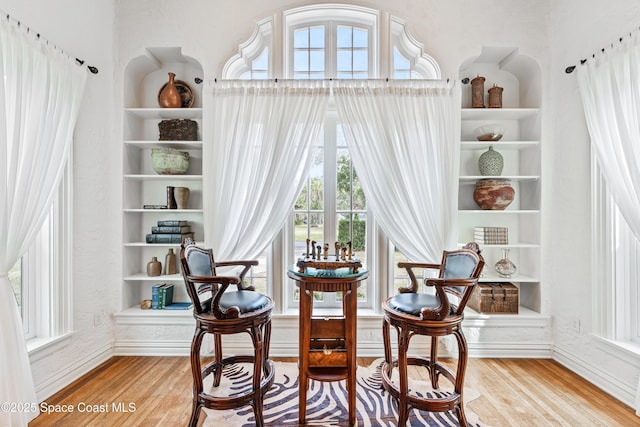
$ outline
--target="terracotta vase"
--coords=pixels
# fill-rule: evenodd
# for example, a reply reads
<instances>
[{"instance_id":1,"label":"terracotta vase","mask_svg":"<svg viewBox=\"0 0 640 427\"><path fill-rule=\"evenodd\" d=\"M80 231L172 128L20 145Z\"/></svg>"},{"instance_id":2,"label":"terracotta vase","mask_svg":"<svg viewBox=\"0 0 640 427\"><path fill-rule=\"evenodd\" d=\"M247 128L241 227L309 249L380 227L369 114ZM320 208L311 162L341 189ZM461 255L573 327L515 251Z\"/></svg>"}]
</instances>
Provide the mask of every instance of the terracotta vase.
<instances>
[{"instance_id":1,"label":"terracotta vase","mask_svg":"<svg viewBox=\"0 0 640 427\"><path fill-rule=\"evenodd\" d=\"M162 275L162 266L161 262L157 260L157 257L152 257L151 261L147 263L147 275L151 277L158 276Z\"/></svg>"},{"instance_id":2,"label":"terracotta vase","mask_svg":"<svg viewBox=\"0 0 640 427\"><path fill-rule=\"evenodd\" d=\"M165 257L165 274L168 275L176 274L177 272L177 257L172 248L170 248L167 253Z\"/></svg>"},{"instance_id":3,"label":"terracotta vase","mask_svg":"<svg viewBox=\"0 0 640 427\"><path fill-rule=\"evenodd\" d=\"M177 209L187 209L188 201L190 194L189 188L185 187L174 187L174 195L177 207Z\"/></svg>"},{"instance_id":4,"label":"terracotta vase","mask_svg":"<svg viewBox=\"0 0 640 427\"><path fill-rule=\"evenodd\" d=\"M476 186L473 195L474 200L481 209L488 210L503 210L510 205L514 198L515 194L515 190L511 187L510 180L506 179L483 179L476 182Z\"/></svg>"},{"instance_id":5,"label":"terracotta vase","mask_svg":"<svg viewBox=\"0 0 640 427\"><path fill-rule=\"evenodd\" d=\"M484 86L485 78L481 76L477 76L477 77L471 80L472 90L472 108L485 108L484 101Z\"/></svg>"},{"instance_id":6,"label":"terracotta vase","mask_svg":"<svg viewBox=\"0 0 640 427\"><path fill-rule=\"evenodd\" d=\"M489 96L488 94L489 102L488 108L502 108L502 96L503 88L495 85L488 90Z\"/></svg>"},{"instance_id":7,"label":"terracotta vase","mask_svg":"<svg viewBox=\"0 0 640 427\"><path fill-rule=\"evenodd\" d=\"M169 80L158 96L158 101L160 106L164 108L180 108L182 105L182 100L181 95L175 84L175 74L170 72L169 74Z\"/></svg>"}]
</instances>

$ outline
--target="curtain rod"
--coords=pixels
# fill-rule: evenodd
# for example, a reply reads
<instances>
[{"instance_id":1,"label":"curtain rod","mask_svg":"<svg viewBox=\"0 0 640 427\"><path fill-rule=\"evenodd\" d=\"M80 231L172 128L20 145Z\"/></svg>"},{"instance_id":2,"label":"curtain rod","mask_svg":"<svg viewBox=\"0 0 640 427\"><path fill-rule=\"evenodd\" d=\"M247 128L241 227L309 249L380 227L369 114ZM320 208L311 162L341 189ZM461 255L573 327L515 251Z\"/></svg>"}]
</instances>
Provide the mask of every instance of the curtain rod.
<instances>
[{"instance_id":1,"label":"curtain rod","mask_svg":"<svg viewBox=\"0 0 640 427\"><path fill-rule=\"evenodd\" d=\"M573 72L575 70L576 66L577 65L572 65L565 68L565 73L569 74ZM580 65L584 65L587 61L586 57L585 59L582 59L579 61ZM618 42L622 43L624 36L618 38ZM603 48L600 50L603 54L605 52L605 48ZM628 33L629 37L633 36L632 35L632 32ZM611 42L610 47L612 48L615 46ZM596 53L594 53L593 55L592 53L592 58L595 58ZM640 27L637 27L639 28L633 31L637 31Z\"/></svg>"},{"instance_id":2,"label":"curtain rod","mask_svg":"<svg viewBox=\"0 0 640 427\"><path fill-rule=\"evenodd\" d=\"M315 79L308 80L304 79L284 79L280 78L281 81L316 81L320 80L325 81L340 81L341 79L333 78ZM390 78L385 78L361 79L342 79L344 81L382 81L389 82ZM410 81L433 80L442 80L440 79L390 79L393 81ZM270 78L268 79L260 79L257 81L273 81L276 83L278 83L279 78ZM220 79L220 82L227 81L248 81L241 79ZM218 83L219 79L214 77L214 83ZM203 81L200 79L195 79L200 81L195 82L199 84ZM447 83L451 80L446 77L446 81Z\"/></svg>"},{"instance_id":3,"label":"curtain rod","mask_svg":"<svg viewBox=\"0 0 640 427\"><path fill-rule=\"evenodd\" d=\"M7 22L13 19L16 23L18 27L21 27L21 21L15 19L10 16L10 14L0 11L2 13L6 16ZM97 74L99 71L97 67L90 65L85 65L92 74ZM36 33L36 38L40 41L42 41L48 45L49 45L49 40L43 37L41 37L40 33ZM81 66L83 66L85 62L84 60L75 57L75 61ZM54 48L58 49L64 53L64 49L59 49L57 45L51 43ZM31 31L30 27L27 27L27 34Z\"/></svg>"}]
</instances>

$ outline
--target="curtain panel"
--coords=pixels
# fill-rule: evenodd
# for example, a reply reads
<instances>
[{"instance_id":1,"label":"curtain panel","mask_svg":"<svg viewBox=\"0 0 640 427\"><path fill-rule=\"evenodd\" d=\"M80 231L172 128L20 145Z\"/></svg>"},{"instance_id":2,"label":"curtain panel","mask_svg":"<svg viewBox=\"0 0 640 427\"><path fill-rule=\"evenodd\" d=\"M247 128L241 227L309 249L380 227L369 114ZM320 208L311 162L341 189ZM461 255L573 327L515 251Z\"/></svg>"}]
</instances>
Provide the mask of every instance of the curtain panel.
<instances>
[{"instance_id":1,"label":"curtain panel","mask_svg":"<svg viewBox=\"0 0 640 427\"><path fill-rule=\"evenodd\" d=\"M637 30L633 35L577 68L577 78L592 148L607 185L608 190L636 239L640 240L640 54L640 34ZM640 416L640 379L636 394L636 414Z\"/></svg>"},{"instance_id":2,"label":"curtain panel","mask_svg":"<svg viewBox=\"0 0 640 427\"><path fill-rule=\"evenodd\" d=\"M414 81L334 81L333 94L354 164L366 195L368 205L384 233L410 261L440 262L443 249L453 249L456 244L459 144L457 124L459 120L460 91L456 83L431 80Z\"/></svg>"},{"instance_id":3,"label":"curtain panel","mask_svg":"<svg viewBox=\"0 0 640 427\"><path fill-rule=\"evenodd\" d=\"M616 45L605 53L600 54L577 69L577 77L587 125L595 155L607 183L608 188L620 211L636 237L640 240L640 143L640 66L640 34L636 32L632 37Z\"/></svg>"},{"instance_id":4,"label":"curtain panel","mask_svg":"<svg viewBox=\"0 0 640 427\"><path fill-rule=\"evenodd\" d=\"M47 216L53 197L59 186L67 159L87 75L86 70L75 65L72 59L54 48L43 45L32 35L7 20L0 20L0 68L4 77L0 83L0 208L0 376L0 403L30 404L29 411L0 411L0 426L26 426L29 420L38 415L36 396L20 313L8 277L8 271L29 248Z\"/></svg>"},{"instance_id":5,"label":"curtain panel","mask_svg":"<svg viewBox=\"0 0 640 427\"><path fill-rule=\"evenodd\" d=\"M212 104L210 115L206 117L209 126L203 149L203 175L208 178L204 183L205 234L204 239L207 245L212 247L217 259L252 259L260 255L275 238L291 212L312 162L315 145L323 125L330 93L328 82L322 81L234 81L206 82L205 95Z\"/></svg>"}]
</instances>

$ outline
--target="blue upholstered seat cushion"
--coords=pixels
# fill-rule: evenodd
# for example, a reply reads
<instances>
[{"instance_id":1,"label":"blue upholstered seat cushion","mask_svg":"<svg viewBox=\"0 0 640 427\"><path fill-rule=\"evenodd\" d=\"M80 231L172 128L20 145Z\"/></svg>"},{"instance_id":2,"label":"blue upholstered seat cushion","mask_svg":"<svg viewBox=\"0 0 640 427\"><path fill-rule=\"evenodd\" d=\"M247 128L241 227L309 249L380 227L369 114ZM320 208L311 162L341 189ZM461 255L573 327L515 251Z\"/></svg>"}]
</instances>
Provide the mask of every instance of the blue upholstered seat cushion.
<instances>
[{"instance_id":1,"label":"blue upholstered seat cushion","mask_svg":"<svg viewBox=\"0 0 640 427\"><path fill-rule=\"evenodd\" d=\"M269 304L269 299L264 295L258 292L246 290L239 290L237 291L228 291L223 294L220 301L220 307L224 310L233 306L237 306L242 314L259 310Z\"/></svg>"},{"instance_id":2,"label":"blue upholstered seat cushion","mask_svg":"<svg viewBox=\"0 0 640 427\"><path fill-rule=\"evenodd\" d=\"M420 293L405 293L396 295L390 299L388 303L391 308L397 311L419 317L423 307L434 308L438 307L440 304L440 300L436 295Z\"/></svg>"}]
</instances>

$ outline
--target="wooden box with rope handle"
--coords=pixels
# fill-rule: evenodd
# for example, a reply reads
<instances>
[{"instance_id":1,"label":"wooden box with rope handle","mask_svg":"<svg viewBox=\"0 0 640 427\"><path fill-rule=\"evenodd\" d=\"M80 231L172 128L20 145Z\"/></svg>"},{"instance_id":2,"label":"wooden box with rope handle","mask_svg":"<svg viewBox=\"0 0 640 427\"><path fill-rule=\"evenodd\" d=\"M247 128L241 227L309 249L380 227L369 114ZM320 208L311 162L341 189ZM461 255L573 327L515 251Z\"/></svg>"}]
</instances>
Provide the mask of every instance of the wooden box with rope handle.
<instances>
[{"instance_id":1,"label":"wooden box with rope handle","mask_svg":"<svg viewBox=\"0 0 640 427\"><path fill-rule=\"evenodd\" d=\"M519 302L519 290L513 283L479 283L476 287L467 305L467 306L480 313L503 314L518 314Z\"/></svg>"}]
</instances>

